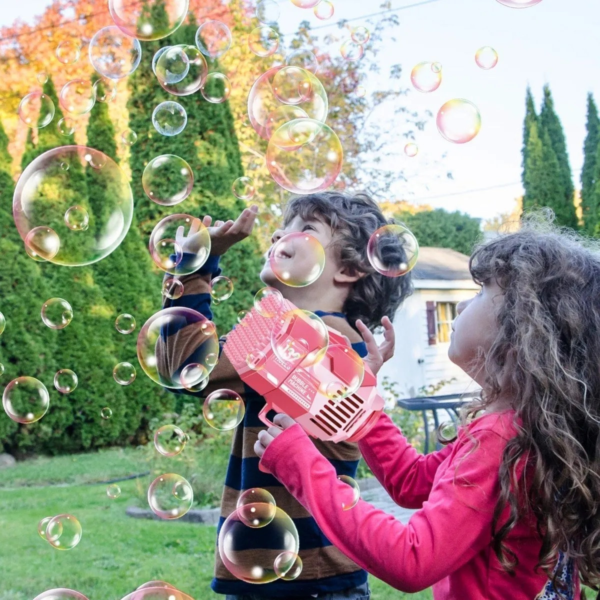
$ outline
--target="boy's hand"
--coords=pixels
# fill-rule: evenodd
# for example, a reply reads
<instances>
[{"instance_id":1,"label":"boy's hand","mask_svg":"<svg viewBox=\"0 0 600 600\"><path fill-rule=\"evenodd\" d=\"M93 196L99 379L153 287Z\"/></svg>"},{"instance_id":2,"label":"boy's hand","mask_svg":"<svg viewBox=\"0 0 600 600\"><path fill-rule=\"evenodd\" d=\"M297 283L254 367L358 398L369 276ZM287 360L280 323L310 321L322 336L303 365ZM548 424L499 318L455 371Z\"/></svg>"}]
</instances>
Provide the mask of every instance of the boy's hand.
<instances>
[{"instance_id":1,"label":"boy's hand","mask_svg":"<svg viewBox=\"0 0 600 600\"><path fill-rule=\"evenodd\" d=\"M273 420L274 424L278 427L269 427L268 430L261 430L258 435L258 439L254 446L255 452L261 459L266 449L274 440L280 434L286 429L292 426L296 423L292 418L285 414L281 413L275 416Z\"/></svg>"},{"instance_id":2,"label":"boy's hand","mask_svg":"<svg viewBox=\"0 0 600 600\"><path fill-rule=\"evenodd\" d=\"M211 240L211 255L218 256L223 255L229 248L251 235L254 227L256 216L258 212L258 207L254 205L242 212L235 221L229 220L225 222L217 220L212 227L212 216L206 215L202 220L202 224L208 229ZM177 231L176 242L182 249L184 253L187 252L197 253L199 250L198 244L200 237L197 233L199 228L194 222L187 237L183 235L183 228Z\"/></svg>"},{"instance_id":3,"label":"boy's hand","mask_svg":"<svg viewBox=\"0 0 600 600\"><path fill-rule=\"evenodd\" d=\"M365 363L369 365L374 375L376 375L384 363L388 361L394 354L395 336L393 326L389 318L386 315L381 322L384 329L384 341L378 346L372 333L361 320L356 320L356 325L366 344L368 355L363 359Z\"/></svg>"}]
</instances>

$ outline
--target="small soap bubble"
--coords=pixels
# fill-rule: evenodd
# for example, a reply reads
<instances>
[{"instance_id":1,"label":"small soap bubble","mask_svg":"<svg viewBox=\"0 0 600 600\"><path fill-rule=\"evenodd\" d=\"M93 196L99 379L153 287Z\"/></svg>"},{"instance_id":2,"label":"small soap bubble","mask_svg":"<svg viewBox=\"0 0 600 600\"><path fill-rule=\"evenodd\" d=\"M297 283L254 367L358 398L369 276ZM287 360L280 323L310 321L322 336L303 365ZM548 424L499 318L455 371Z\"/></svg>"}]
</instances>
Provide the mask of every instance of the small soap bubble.
<instances>
[{"instance_id":1,"label":"small soap bubble","mask_svg":"<svg viewBox=\"0 0 600 600\"><path fill-rule=\"evenodd\" d=\"M311 8L313 8L319 4L322 0L291 0L294 5L300 8L306 9Z\"/></svg>"},{"instance_id":2,"label":"small soap bubble","mask_svg":"<svg viewBox=\"0 0 600 600\"><path fill-rule=\"evenodd\" d=\"M105 407L101 409L100 414L101 418L105 420L107 420L111 418L113 414L113 410L108 407Z\"/></svg>"},{"instance_id":3,"label":"small soap bubble","mask_svg":"<svg viewBox=\"0 0 600 600\"><path fill-rule=\"evenodd\" d=\"M38 524L37 529L39 535L42 539L46 540L46 531L48 523L51 521L53 517L49 516L40 520Z\"/></svg>"},{"instance_id":4,"label":"small soap bubble","mask_svg":"<svg viewBox=\"0 0 600 600\"><path fill-rule=\"evenodd\" d=\"M156 70L158 61L160 58L171 46L164 46L158 49L155 53L152 60L152 69L155 76L157 75L157 71Z\"/></svg>"},{"instance_id":5,"label":"small soap bubble","mask_svg":"<svg viewBox=\"0 0 600 600\"><path fill-rule=\"evenodd\" d=\"M518 9L527 8L534 6L540 3L543 0L496 0L500 3L510 8L514 8Z\"/></svg>"},{"instance_id":6,"label":"small soap bubble","mask_svg":"<svg viewBox=\"0 0 600 600\"><path fill-rule=\"evenodd\" d=\"M264 25L254 29L248 36L248 44L251 51L258 56L264 58L272 55L278 50L280 41L279 35L276 30L268 26Z\"/></svg>"},{"instance_id":7,"label":"small soap bubble","mask_svg":"<svg viewBox=\"0 0 600 600\"><path fill-rule=\"evenodd\" d=\"M246 322L244 319L249 315L251 319L251 315L250 311L242 310L237 313L237 319L238 323L242 324L243 321L245 326Z\"/></svg>"},{"instance_id":8,"label":"small soap bubble","mask_svg":"<svg viewBox=\"0 0 600 600\"><path fill-rule=\"evenodd\" d=\"M177 135L183 131L187 123L187 114L184 108L179 103L171 101L167 101L159 104L154 110L152 116L152 123L158 133L165 136L169 137Z\"/></svg>"},{"instance_id":9,"label":"small soap bubble","mask_svg":"<svg viewBox=\"0 0 600 600\"><path fill-rule=\"evenodd\" d=\"M265 358L265 354L259 350L254 350L249 352L246 358L246 363L249 368L255 371L262 370L264 368Z\"/></svg>"},{"instance_id":10,"label":"small soap bubble","mask_svg":"<svg viewBox=\"0 0 600 600\"><path fill-rule=\"evenodd\" d=\"M174 50L185 52L189 66L189 70L186 75L181 81L174 83L169 83L157 76L158 81L162 88L170 94L177 96L186 96L195 93L200 90L206 78L208 71L208 66L205 58L201 52L197 47L192 45L183 44L168 48L167 53ZM159 74L159 66L165 57L166 52L160 55L156 64L156 73Z\"/></svg>"},{"instance_id":11,"label":"small soap bubble","mask_svg":"<svg viewBox=\"0 0 600 600\"><path fill-rule=\"evenodd\" d=\"M194 183L194 176L191 166L183 159L171 153L153 158L146 166L142 178L142 186L147 196L155 203L164 206L173 206L182 202L187 198L193 189Z\"/></svg>"},{"instance_id":12,"label":"small soap bubble","mask_svg":"<svg viewBox=\"0 0 600 600\"><path fill-rule=\"evenodd\" d=\"M115 327L118 332L125 335L132 333L136 327L136 320L132 315L127 313L123 313L118 316L115 321Z\"/></svg>"},{"instance_id":13,"label":"small soap bubble","mask_svg":"<svg viewBox=\"0 0 600 600\"><path fill-rule=\"evenodd\" d=\"M218 58L227 52L230 48L232 44L232 35L228 26L220 21L213 20L209 20L198 28L195 39L196 45L202 54L212 59Z\"/></svg>"},{"instance_id":14,"label":"small soap bubble","mask_svg":"<svg viewBox=\"0 0 600 600\"><path fill-rule=\"evenodd\" d=\"M63 329L69 325L73 317L73 311L71 306L66 300L59 298L53 298L48 300L42 305L41 314L42 320L47 327L57 330Z\"/></svg>"},{"instance_id":15,"label":"small soap bubble","mask_svg":"<svg viewBox=\"0 0 600 600\"><path fill-rule=\"evenodd\" d=\"M351 39L344 42L341 47L340 51L343 58L349 62L358 62L363 58L364 54L364 46L355 42L355 41Z\"/></svg>"},{"instance_id":16,"label":"small soap bubble","mask_svg":"<svg viewBox=\"0 0 600 600\"><path fill-rule=\"evenodd\" d=\"M84 595L74 590L63 588L55 589L48 590L37 596L34 600L89 600Z\"/></svg>"},{"instance_id":17,"label":"small soap bubble","mask_svg":"<svg viewBox=\"0 0 600 600\"><path fill-rule=\"evenodd\" d=\"M118 80L129 76L136 70L140 63L142 55L141 43L136 39L125 34L117 26L107 26L97 32L89 43L89 58L92 65L99 74L112 80Z\"/></svg>"},{"instance_id":18,"label":"small soap bubble","mask_svg":"<svg viewBox=\"0 0 600 600\"><path fill-rule=\"evenodd\" d=\"M295 50L286 56L286 64L289 66L299 67L312 73L316 74L319 68L319 63L317 58L314 53L308 50L304 50Z\"/></svg>"},{"instance_id":19,"label":"small soap bubble","mask_svg":"<svg viewBox=\"0 0 600 600\"><path fill-rule=\"evenodd\" d=\"M24 424L29 424L40 420L47 413L49 406L49 394L45 386L38 379L24 376L13 380L8 384L4 390L2 399L5 412L13 421Z\"/></svg>"},{"instance_id":20,"label":"small soap bubble","mask_svg":"<svg viewBox=\"0 0 600 600\"><path fill-rule=\"evenodd\" d=\"M133 146L136 142L138 138L137 133L130 129L125 129L121 134L121 142L125 145L129 146Z\"/></svg>"},{"instance_id":21,"label":"small soap bubble","mask_svg":"<svg viewBox=\"0 0 600 600\"><path fill-rule=\"evenodd\" d=\"M239 394L232 390L224 389L219 389L208 395L203 404L203 414L206 421L210 426L219 431L228 431L233 429L241 423L245 414L245 404Z\"/></svg>"},{"instance_id":22,"label":"small soap bubble","mask_svg":"<svg viewBox=\"0 0 600 600\"><path fill-rule=\"evenodd\" d=\"M187 77L190 67L190 63L189 58L182 45L166 47L166 51L160 54L156 63L154 71L157 78L161 84L166 85L175 84L180 82Z\"/></svg>"},{"instance_id":23,"label":"small soap bubble","mask_svg":"<svg viewBox=\"0 0 600 600\"><path fill-rule=\"evenodd\" d=\"M277 556L274 563L274 569L277 575L284 581L291 581L297 579L301 573L303 568L303 564L299 555L288 551L289 552L284 552Z\"/></svg>"},{"instance_id":24,"label":"small soap bubble","mask_svg":"<svg viewBox=\"0 0 600 600\"><path fill-rule=\"evenodd\" d=\"M45 72L39 72L36 76L37 81L40 85L44 85L48 80L48 74Z\"/></svg>"},{"instance_id":25,"label":"small soap bubble","mask_svg":"<svg viewBox=\"0 0 600 600\"><path fill-rule=\"evenodd\" d=\"M91 111L96 101L96 89L90 80L84 79L75 79L65 84L61 90L59 96L59 102L62 109L73 117L79 117L85 115Z\"/></svg>"},{"instance_id":26,"label":"small soap bubble","mask_svg":"<svg viewBox=\"0 0 600 600\"><path fill-rule=\"evenodd\" d=\"M280 16L280 10L279 3L274 0L262 0L257 3L256 8L255 16L261 23L269 25L275 24L278 20Z\"/></svg>"},{"instance_id":27,"label":"small soap bubble","mask_svg":"<svg viewBox=\"0 0 600 600\"><path fill-rule=\"evenodd\" d=\"M436 120L438 130L445 139L453 143L461 144L466 143L474 139L479 133L481 126L481 116L476 106L470 101L463 99L455 99L449 101L442 106L439 111Z\"/></svg>"},{"instance_id":28,"label":"small soap bubble","mask_svg":"<svg viewBox=\"0 0 600 600\"><path fill-rule=\"evenodd\" d=\"M116 382L121 385L124 386L130 385L136 378L136 372L135 368L131 363L125 362L121 362L114 367L113 372L113 376Z\"/></svg>"},{"instance_id":29,"label":"small soap bubble","mask_svg":"<svg viewBox=\"0 0 600 600\"><path fill-rule=\"evenodd\" d=\"M48 542L55 548L61 550L70 550L76 547L80 541L82 536L82 528L80 523L77 518L69 514L61 514L52 518L47 525L45 535Z\"/></svg>"},{"instance_id":30,"label":"small soap bubble","mask_svg":"<svg viewBox=\"0 0 600 600\"><path fill-rule=\"evenodd\" d=\"M254 301L254 306L259 314L268 318L274 317L281 309L283 305L283 296L279 290L271 287L266 287L261 289L255 294Z\"/></svg>"},{"instance_id":31,"label":"small soap bubble","mask_svg":"<svg viewBox=\"0 0 600 600\"><path fill-rule=\"evenodd\" d=\"M33 259L34 261L39 262L45 262L45 259L39 255L34 251L27 245L25 245L25 250L29 257Z\"/></svg>"},{"instance_id":32,"label":"small soap bubble","mask_svg":"<svg viewBox=\"0 0 600 600\"><path fill-rule=\"evenodd\" d=\"M236 508L243 523L252 528L259 528L267 526L274 518L276 514L276 503L274 497L266 490L258 488L252 488L243 492L238 499Z\"/></svg>"},{"instance_id":33,"label":"small soap bubble","mask_svg":"<svg viewBox=\"0 0 600 600\"><path fill-rule=\"evenodd\" d=\"M352 395L361 387L364 377L365 370L363 361L356 351L343 345L336 344L329 346L326 358L318 365L313 370L313 374L319 382L319 390L331 400L338 402ZM321 367L326 368L326 363L330 365L338 365L339 369L332 376L328 376L328 372L326 370L322 372ZM333 367L331 371L333 374Z\"/></svg>"},{"instance_id":34,"label":"small soap bubble","mask_svg":"<svg viewBox=\"0 0 600 600\"><path fill-rule=\"evenodd\" d=\"M61 369L55 373L54 380L54 385L57 390L58 391L64 394L69 394L77 388L78 382L78 377L72 370L68 369Z\"/></svg>"},{"instance_id":35,"label":"small soap bubble","mask_svg":"<svg viewBox=\"0 0 600 600\"><path fill-rule=\"evenodd\" d=\"M271 248L269 262L271 270L278 280L291 287L304 287L313 283L319 278L325 268L325 250L317 238L305 232L295 232L286 235L279 239Z\"/></svg>"},{"instance_id":36,"label":"small soap bubble","mask_svg":"<svg viewBox=\"0 0 600 600\"><path fill-rule=\"evenodd\" d=\"M86 209L79 205L75 205L68 208L64 216L64 220L67 227L73 231L86 231L89 226L89 215Z\"/></svg>"},{"instance_id":37,"label":"small soap bubble","mask_svg":"<svg viewBox=\"0 0 600 600\"><path fill-rule=\"evenodd\" d=\"M60 240L56 232L50 227L39 226L32 229L27 233L25 240L26 246L35 254L45 260L50 260L56 256L60 249Z\"/></svg>"},{"instance_id":38,"label":"small soap bubble","mask_svg":"<svg viewBox=\"0 0 600 600\"><path fill-rule=\"evenodd\" d=\"M434 70L433 63L429 62L423 62L416 65L411 72L411 81L414 87L420 92L427 93L437 90L441 84L442 80L441 70Z\"/></svg>"},{"instance_id":39,"label":"small soap bubble","mask_svg":"<svg viewBox=\"0 0 600 600\"><path fill-rule=\"evenodd\" d=\"M440 424L438 428L438 436L442 441L447 442L451 442L455 440L458 434L457 426L454 421L448 421Z\"/></svg>"},{"instance_id":40,"label":"small soap bubble","mask_svg":"<svg viewBox=\"0 0 600 600\"><path fill-rule=\"evenodd\" d=\"M65 118L60 118L57 124L58 129L61 134L66 137L72 136L76 130L76 126L74 122L72 122ZM67 165L67 171L68 169L68 163Z\"/></svg>"},{"instance_id":41,"label":"small soap bubble","mask_svg":"<svg viewBox=\"0 0 600 600\"><path fill-rule=\"evenodd\" d=\"M211 281L210 286L210 293L214 301L218 302L222 302L228 299L232 296L234 289L233 282L228 278L224 276L218 276Z\"/></svg>"},{"instance_id":42,"label":"small soap bubble","mask_svg":"<svg viewBox=\"0 0 600 600\"><path fill-rule=\"evenodd\" d=\"M168 457L176 456L182 452L187 442L187 435L178 427L175 425L169 424L162 426L156 430L154 437L154 444L157 451L162 455Z\"/></svg>"},{"instance_id":43,"label":"small soap bubble","mask_svg":"<svg viewBox=\"0 0 600 600\"><path fill-rule=\"evenodd\" d=\"M285 104L297 105L305 101L312 95L312 88L311 77L308 71L300 67L294 66L286 66L277 71L273 79L272 88L276 98Z\"/></svg>"},{"instance_id":44,"label":"small soap bubble","mask_svg":"<svg viewBox=\"0 0 600 600\"><path fill-rule=\"evenodd\" d=\"M254 198L256 190L254 184L253 180L249 177L244 177L237 178L232 185L232 191L235 196L239 199L248 201Z\"/></svg>"},{"instance_id":45,"label":"small soap bubble","mask_svg":"<svg viewBox=\"0 0 600 600\"><path fill-rule=\"evenodd\" d=\"M121 493L121 488L115 483L116 484L111 484L107 486L106 493L109 499L116 499L120 497Z\"/></svg>"},{"instance_id":46,"label":"small soap bubble","mask_svg":"<svg viewBox=\"0 0 600 600\"><path fill-rule=\"evenodd\" d=\"M191 485L184 477L171 473L158 476L150 485L148 491L148 502L153 512L162 519L174 520L182 517L191 509L193 502L193 490Z\"/></svg>"},{"instance_id":47,"label":"small soap bubble","mask_svg":"<svg viewBox=\"0 0 600 600\"><path fill-rule=\"evenodd\" d=\"M0 363L0 376L2 376L4 374L5 370L4 364Z\"/></svg>"},{"instance_id":48,"label":"small soap bubble","mask_svg":"<svg viewBox=\"0 0 600 600\"><path fill-rule=\"evenodd\" d=\"M364 45L368 43L370 39L370 32L366 27L362 26L356 26L351 31L351 37L354 42L358 44Z\"/></svg>"},{"instance_id":49,"label":"small soap bubble","mask_svg":"<svg viewBox=\"0 0 600 600\"><path fill-rule=\"evenodd\" d=\"M55 107L51 98L39 91L35 91L28 94L22 99L18 107L17 112L20 119L24 124L31 128L41 128L45 127L53 120L55 113Z\"/></svg>"},{"instance_id":50,"label":"small soap bubble","mask_svg":"<svg viewBox=\"0 0 600 600\"><path fill-rule=\"evenodd\" d=\"M404 152L407 156L411 158L415 157L418 153L419 149L417 144L412 142L409 143L404 146Z\"/></svg>"},{"instance_id":51,"label":"small soap bubble","mask_svg":"<svg viewBox=\"0 0 600 600\"><path fill-rule=\"evenodd\" d=\"M116 97L117 93L117 89L116 84L114 81L107 79L98 79L93 85L96 97L97 102L105 103L109 103L113 101Z\"/></svg>"},{"instance_id":52,"label":"small soap bubble","mask_svg":"<svg viewBox=\"0 0 600 600\"><path fill-rule=\"evenodd\" d=\"M187 364L181 371L181 383L184 389L191 392L198 392L203 390L209 384L209 368L214 368L215 362L214 364L211 358L209 365L208 355L205 361L206 366L196 363ZM211 356L215 355L211 352Z\"/></svg>"},{"instance_id":53,"label":"small soap bubble","mask_svg":"<svg viewBox=\"0 0 600 600\"><path fill-rule=\"evenodd\" d=\"M108 6L112 19L120 30L128 36L145 41L153 41L167 37L180 27L188 12L189 4L188 0L164 0L139 3L125 0L109 0Z\"/></svg>"},{"instance_id":54,"label":"small soap bubble","mask_svg":"<svg viewBox=\"0 0 600 600\"><path fill-rule=\"evenodd\" d=\"M56 57L61 63L66 65L73 64L78 61L80 57L81 46L78 41L70 40L66 40L60 43L59 43L56 49Z\"/></svg>"},{"instance_id":55,"label":"small soap bubble","mask_svg":"<svg viewBox=\"0 0 600 600\"><path fill-rule=\"evenodd\" d=\"M338 476L338 480L348 485L350 489L347 492L342 502L342 508L345 510L349 510L355 506L358 502L360 498L360 488L358 484L352 477L345 475Z\"/></svg>"},{"instance_id":56,"label":"small soap bubble","mask_svg":"<svg viewBox=\"0 0 600 600\"><path fill-rule=\"evenodd\" d=\"M327 20L331 18L334 14L335 10L333 3L328 0L321 0L321 2L312 9L316 17L321 20Z\"/></svg>"},{"instance_id":57,"label":"small soap bubble","mask_svg":"<svg viewBox=\"0 0 600 600\"><path fill-rule=\"evenodd\" d=\"M418 258L419 247L416 238L406 227L396 224L392 224L381 227L371 235L367 248L367 254L370 264L377 272L389 277L397 277L407 274L415 265Z\"/></svg>"},{"instance_id":58,"label":"small soap bubble","mask_svg":"<svg viewBox=\"0 0 600 600\"><path fill-rule=\"evenodd\" d=\"M179 279L175 278L167 278L163 283L162 294L167 298L172 300L176 300L182 297L184 293L184 285Z\"/></svg>"},{"instance_id":59,"label":"small soap bubble","mask_svg":"<svg viewBox=\"0 0 600 600\"><path fill-rule=\"evenodd\" d=\"M231 84L226 75L218 72L210 72L207 76L201 91L203 98L207 101L214 104L219 104L227 101L231 93Z\"/></svg>"},{"instance_id":60,"label":"small soap bubble","mask_svg":"<svg viewBox=\"0 0 600 600\"><path fill-rule=\"evenodd\" d=\"M475 59L477 65L481 68L485 70L489 70L494 68L498 63L499 58L497 53L495 49L489 46L486 46L481 48L476 52Z\"/></svg>"},{"instance_id":61,"label":"small soap bubble","mask_svg":"<svg viewBox=\"0 0 600 600\"><path fill-rule=\"evenodd\" d=\"M440 73L442 70L442 64L438 62L434 62L431 64L431 68L434 73Z\"/></svg>"},{"instance_id":62,"label":"small soap bubble","mask_svg":"<svg viewBox=\"0 0 600 600\"><path fill-rule=\"evenodd\" d=\"M4 332L6 325L6 320L4 315L0 311L0 335Z\"/></svg>"}]
</instances>

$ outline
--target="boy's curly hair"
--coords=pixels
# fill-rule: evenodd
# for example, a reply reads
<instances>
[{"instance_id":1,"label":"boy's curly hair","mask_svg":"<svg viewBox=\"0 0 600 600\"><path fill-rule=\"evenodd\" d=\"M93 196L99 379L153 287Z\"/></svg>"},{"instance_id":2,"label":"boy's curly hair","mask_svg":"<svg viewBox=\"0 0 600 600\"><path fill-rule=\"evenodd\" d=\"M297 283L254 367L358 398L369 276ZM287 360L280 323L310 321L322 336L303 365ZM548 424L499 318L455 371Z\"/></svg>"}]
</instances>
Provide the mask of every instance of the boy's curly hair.
<instances>
[{"instance_id":1,"label":"boy's curly hair","mask_svg":"<svg viewBox=\"0 0 600 600\"><path fill-rule=\"evenodd\" d=\"M538 564L554 581L557 590L561 587L553 573L559 551L575 562L583 583L597 590L600 583L600 244L553 225L553 213L548 209L526 215L519 232L502 235L477 247L470 260L471 273L477 283L496 281L505 293L498 317L499 331L490 349L479 364L484 371L487 393L480 402L469 407L469 417L490 405L509 389L512 405L523 424L515 423L518 433L505 447L500 470L500 493L493 520L493 549L504 567L511 573L517 557L502 543L520 518L532 509L542 541ZM526 464L527 482L516 479L517 467ZM500 517L508 507L510 516L500 524Z\"/></svg>"},{"instance_id":2,"label":"boy's curly hair","mask_svg":"<svg viewBox=\"0 0 600 600\"><path fill-rule=\"evenodd\" d=\"M412 292L412 277L410 272L403 276L393 278L382 275L371 266L367 256L367 248L370 237L378 229L386 225L395 223L394 219L386 219L378 205L366 194L349 195L337 192L327 192L296 197L287 204L284 211L284 226L297 216L306 220L317 217L332 228L334 243L337 247L342 264L353 271L366 274L354 284L346 300L343 309L351 326L355 328L355 321L360 318L370 330L376 329L380 324L382 317L387 315L392 321L399 306ZM401 244L390 241L385 250L386 257L393 265L406 261L406 253Z\"/></svg>"}]
</instances>

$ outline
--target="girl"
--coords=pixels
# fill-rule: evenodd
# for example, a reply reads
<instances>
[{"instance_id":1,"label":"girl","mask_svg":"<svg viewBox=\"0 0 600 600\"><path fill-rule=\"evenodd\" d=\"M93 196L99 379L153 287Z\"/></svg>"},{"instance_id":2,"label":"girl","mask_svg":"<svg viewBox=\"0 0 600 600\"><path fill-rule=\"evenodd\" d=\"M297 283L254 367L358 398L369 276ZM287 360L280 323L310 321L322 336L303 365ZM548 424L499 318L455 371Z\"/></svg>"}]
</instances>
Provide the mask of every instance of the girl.
<instances>
[{"instance_id":1,"label":"girl","mask_svg":"<svg viewBox=\"0 0 600 600\"><path fill-rule=\"evenodd\" d=\"M313 515L329 540L362 567L401 591L414 592L432 586L435 600L572 600L586 597L580 590L580 581L598 590L600 576L600 254L573 233L561 233L551 225L551 217L529 217L519 232L499 237L476 248L469 264L473 278L482 288L475 298L459 303L448 356L482 386L482 399L469 407L456 439L439 452L423 456L416 452L386 414L359 445L365 459L393 499L401 506L420 509L406 526L361 500L347 511L349 486L337 479L332 465L315 450L303 430L286 415L277 415L277 426L261 432L255 449L262 462ZM369 348L368 362L375 372L393 353L393 330L387 322L386 340L379 349L366 327L357 324Z\"/></svg>"}]
</instances>

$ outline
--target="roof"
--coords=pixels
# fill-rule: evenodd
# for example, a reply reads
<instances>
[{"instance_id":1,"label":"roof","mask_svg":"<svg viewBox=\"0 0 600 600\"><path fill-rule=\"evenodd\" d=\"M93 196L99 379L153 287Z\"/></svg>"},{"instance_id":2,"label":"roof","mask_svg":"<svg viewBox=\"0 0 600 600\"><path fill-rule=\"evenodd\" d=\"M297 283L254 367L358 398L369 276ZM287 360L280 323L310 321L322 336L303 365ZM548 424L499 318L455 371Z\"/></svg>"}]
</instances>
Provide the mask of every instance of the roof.
<instances>
[{"instance_id":1,"label":"roof","mask_svg":"<svg viewBox=\"0 0 600 600\"><path fill-rule=\"evenodd\" d=\"M457 280L471 280L472 278L468 267L470 258L466 255L451 249L434 247L420 247L418 259L416 264L412 271L414 279L423 280L444 280L448 281Z\"/></svg>"}]
</instances>

